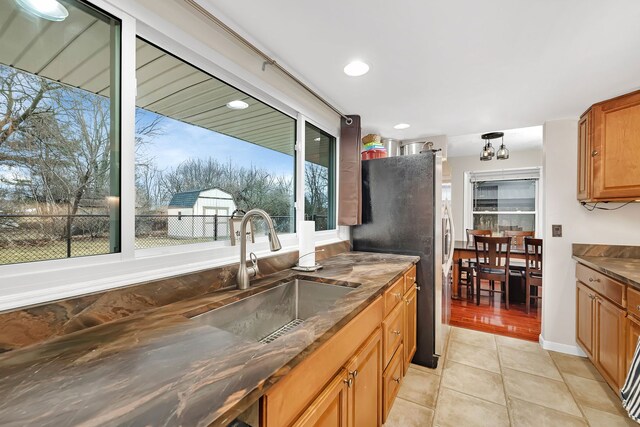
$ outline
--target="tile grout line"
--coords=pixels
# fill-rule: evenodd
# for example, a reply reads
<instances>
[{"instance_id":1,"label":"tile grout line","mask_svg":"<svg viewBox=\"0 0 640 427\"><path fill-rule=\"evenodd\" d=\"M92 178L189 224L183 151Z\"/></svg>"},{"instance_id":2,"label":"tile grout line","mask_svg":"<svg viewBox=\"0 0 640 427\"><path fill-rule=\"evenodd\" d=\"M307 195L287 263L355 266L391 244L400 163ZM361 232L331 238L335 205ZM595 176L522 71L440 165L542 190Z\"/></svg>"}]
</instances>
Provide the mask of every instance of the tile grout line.
<instances>
[{"instance_id":1,"label":"tile grout line","mask_svg":"<svg viewBox=\"0 0 640 427\"><path fill-rule=\"evenodd\" d=\"M504 394L508 417L510 426L514 425L512 412L508 394L507 395L507 390L505 382L505 377L503 369L503 364L501 359L501 355L499 345L494 333L493 336L496 345L496 349L498 357L498 362L500 370L500 375L503 388L503 392Z\"/></svg>"},{"instance_id":2,"label":"tile grout line","mask_svg":"<svg viewBox=\"0 0 640 427\"><path fill-rule=\"evenodd\" d=\"M586 415L582 407L583 405L579 403L579 402L566 380L565 374L560 368L555 360L547 350L541 348L541 350L545 352L551 360L552 364L556 368L562 379L561 381L550 378L544 376L531 373L512 368L507 368L519 372L537 377L543 378L547 380L559 382L563 383L569 392L570 395L580 412L582 420L586 422L588 426L592 426ZM577 416L552 408L542 405L536 403L528 402L529 403L567 415L572 416L579 418ZM526 400L515 398L522 401L527 402ZM505 394L506 392L506 386L505 388Z\"/></svg>"},{"instance_id":3,"label":"tile grout line","mask_svg":"<svg viewBox=\"0 0 640 427\"><path fill-rule=\"evenodd\" d=\"M447 389L460 394L492 404L507 407L506 396L505 388L503 383L503 392L505 396L505 405L492 401L473 395L467 393L463 391L457 390L447 387ZM501 367L500 360L498 360L499 367L500 371L499 373L475 366L469 365L456 361L451 362L468 367L474 369L478 369L488 373L497 375L501 377L501 381L503 381L503 377ZM494 339L494 344L496 344L496 354L499 358L499 352L497 349L497 342L495 339L495 334L480 331L476 331L484 334L491 335ZM484 348L484 347L458 341L457 343L479 348Z\"/></svg>"},{"instance_id":4,"label":"tile grout line","mask_svg":"<svg viewBox=\"0 0 640 427\"><path fill-rule=\"evenodd\" d=\"M498 403L484 399L484 398L472 395L459 390L452 389L448 387L443 387L448 390L470 397L470 398L480 400L487 403L500 406L504 406L507 410L509 418L509 424L512 425L507 402L505 388L503 383L503 392L505 396L505 406ZM500 375L502 381L504 382L502 372L498 373L492 371L458 362L452 360L452 362L469 367L482 370L492 374ZM440 395L442 388L443 390L442 381L444 375L444 365L441 376L436 399L436 408ZM497 342L495 339L495 334L479 331L475 331L492 336L494 343L496 346L496 353L499 358L497 347ZM484 347L458 341L459 344L468 345L474 347L482 348ZM451 338L453 332L451 330L447 344L447 351L450 342L453 341ZM435 421L435 408L434 410L434 423ZM501 362L498 359L499 367Z\"/></svg>"},{"instance_id":5,"label":"tile grout line","mask_svg":"<svg viewBox=\"0 0 640 427\"><path fill-rule=\"evenodd\" d=\"M440 399L440 396L442 388L442 381L444 376L445 364L445 360L448 356L449 348L453 332L453 328L449 325L449 332L447 336L445 347L444 356L442 361L442 367L438 383L438 390L436 394L436 397L433 410L434 412L431 424L432 427L434 427L436 420L438 408L438 403Z\"/></svg>"},{"instance_id":6,"label":"tile grout line","mask_svg":"<svg viewBox=\"0 0 640 427\"><path fill-rule=\"evenodd\" d=\"M550 359L551 358L552 362L560 374L564 383L569 391L569 392L580 412L584 421L586 422L588 426L591 426L591 423L583 409L583 405L579 402L574 393L572 389L566 381L565 374L560 368L553 357L549 354Z\"/></svg>"}]
</instances>

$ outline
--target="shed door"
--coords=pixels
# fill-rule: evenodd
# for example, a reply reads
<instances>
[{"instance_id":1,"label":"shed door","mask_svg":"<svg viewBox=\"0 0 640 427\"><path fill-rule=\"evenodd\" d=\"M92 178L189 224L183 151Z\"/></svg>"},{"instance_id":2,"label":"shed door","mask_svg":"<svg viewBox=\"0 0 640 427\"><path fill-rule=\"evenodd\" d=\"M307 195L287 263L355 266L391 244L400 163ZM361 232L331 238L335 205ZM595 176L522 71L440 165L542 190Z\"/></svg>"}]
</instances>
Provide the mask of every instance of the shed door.
<instances>
[{"instance_id":1,"label":"shed door","mask_svg":"<svg viewBox=\"0 0 640 427\"><path fill-rule=\"evenodd\" d=\"M203 237L218 240L225 240L229 238L228 221L229 210L225 207L203 207ZM217 224L217 231L216 228L216 220L215 215L218 215Z\"/></svg>"}]
</instances>

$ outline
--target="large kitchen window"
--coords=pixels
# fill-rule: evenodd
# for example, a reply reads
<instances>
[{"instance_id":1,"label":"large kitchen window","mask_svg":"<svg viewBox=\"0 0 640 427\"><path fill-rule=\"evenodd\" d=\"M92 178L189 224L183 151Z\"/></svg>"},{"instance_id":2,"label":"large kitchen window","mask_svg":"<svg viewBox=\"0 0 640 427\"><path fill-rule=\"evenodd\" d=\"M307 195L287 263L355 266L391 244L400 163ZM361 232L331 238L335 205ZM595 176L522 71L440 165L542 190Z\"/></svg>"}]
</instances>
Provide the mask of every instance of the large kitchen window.
<instances>
[{"instance_id":1,"label":"large kitchen window","mask_svg":"<svg viewBox=\"0 0 640 427\"><path fill-rule=\"evenodd\" d=\"M512 171L508 174L480 172L471 174L469 186L470 190L470 217L466 228L493 230L493 235L503 235L505 231L537 231L539 219L539 193L538 189L539 177L538 169L530 171Z\"/></svg>"},{"instance_id":2,"label":"large kitchen window","mask_svg":"<svg viewBox=\"0 0 640 427\"><path fill-rule=\"evenodd\" d=\"M53 11L42 2L26 2L0 1L0 265L120 252L120 21L79 1L65 0L61 9Z\"/></svg>"},{"instance_id":3,"label":"large kitchen window","mask_svg":"<svg viewBox=\"0 0 640 427\"><path fill-rule=\"evenodd\" d=\"M316 231L335 229L336 225L335 214L335 138L308 122L305 125L305 168L304 172L305 186L305 219L315 221Z\"/></svg>"},{"instance_id":4,"label":"large kitchen window","mask_svg":"<svg viewBox=\"0 0 640 427\"><path fill-rule=\"evenodd\" d=\"M294 192L295 188L295 144L296 120L151 44L142 39L137 39L136 189L136 213L135 244L137 248L145 248L207 242L220 242L227 245L233 232L231 218L254 208L260 208L270 214L279 233L295 232ZM329 222L326 197L315 204L325 228ZM320 169L329 167L327 153L320 151L314 160ZM255 220L253 224L253 239L265 233L263 221ZM320 191L326 196L327 182L317 183L324 186Z\"/></svg>"}]
</instances>

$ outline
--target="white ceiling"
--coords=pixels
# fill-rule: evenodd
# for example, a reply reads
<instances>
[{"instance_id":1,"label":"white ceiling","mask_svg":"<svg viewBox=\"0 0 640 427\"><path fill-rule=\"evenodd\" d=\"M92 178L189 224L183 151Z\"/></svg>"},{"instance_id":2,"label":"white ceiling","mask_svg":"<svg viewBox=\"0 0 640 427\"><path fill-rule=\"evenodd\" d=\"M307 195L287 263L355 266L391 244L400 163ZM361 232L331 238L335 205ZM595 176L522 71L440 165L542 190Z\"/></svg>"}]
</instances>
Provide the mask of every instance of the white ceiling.
<instances>
[{"instance_id":1,"label":"white ceiling","mask_svg":"<svg viewBox=\"0 0 640 427\"><path fill-rule=\"evenodd\" d=\"M312 1L288 0L198 0L213 13L256 43L345 112L363 116L363 133L378 132L387 137L407 139L439 134L458 135L538 125L549 119L577 118L591 103L640 88L640 0L452 0L334 0ZM347 77L341 69L353 59L363 60L372 67L364 77ZM402 131L394 130L392 126L400 122L411 123L411 128Z\"/></svg>"},{"instance_id":2,"label":"white ceiling","mask_svg":"<svg viewBox=\"0 0 640 427\"><path fill-rule=\"evenodd\" d=\"M504 144L509 149L510 153L529 150L541 150L542 146L543 126L533 126L530 127L506 130L502 130L504 133ZM451 137L448 138L447 153L447 157L455 157L475 155L479 156L485 141L481 139L482 133L469 134ZM496 151L502 141L498 139L491 142Z\"/></svg>"}]
</instances>

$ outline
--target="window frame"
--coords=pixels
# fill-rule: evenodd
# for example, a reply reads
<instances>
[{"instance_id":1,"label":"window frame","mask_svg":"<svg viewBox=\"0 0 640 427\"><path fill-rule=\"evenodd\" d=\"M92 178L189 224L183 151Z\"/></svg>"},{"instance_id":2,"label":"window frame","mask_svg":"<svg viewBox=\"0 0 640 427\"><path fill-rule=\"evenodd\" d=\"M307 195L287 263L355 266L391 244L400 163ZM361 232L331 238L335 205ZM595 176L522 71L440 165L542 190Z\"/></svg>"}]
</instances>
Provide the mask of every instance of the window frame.
<instances>
[{"instance_id":1,"label":"window frame","mask_svg":"<svg viewBox=\"0 0 640 427\"><path fill-rule=\"evenodd\" d=\"M332 231L338 229L337 220L337 187L336 183L337 167L337 138L324 130L307 119L304 124L305 136L305 147L306 145L306 132L307 124L328 135L331 139L331 144L329 148L328 188L327 195L328 200L327 215L327 226L332 227L325 230L318 230L315 232L326 231ZM302 180L306 182L306 171L302 170ZM306 152L302 164L306 169Z\"/></svg>"},{"instance_id":2,"label":"window frame","mask_svg":"<svg viewBox=\"0 0 640 427\"><path fill-rule=\"evenodd\" d=\"M134 236L134 257L139 258L149 257L172 254L191 253L201 250L209 250L223 248L233 248L228 241L220 241L173 245L169 246L161 246L146 248L135 248L135 223L133 232ZM194 68L247 95L252 97L279 112L291 118L294 122L296 136L300 127L299 122L301 116L297 113L293 115L274 106L268 102L252 94L250 91L230 83L206 69L186 60L179 54L171 51L138 33L135 38L143 41ZM281 241L290 241L292 236L297 236L297 214L298 208L296 203L297 197L297 192L296 190L299 179L299 171L297 145L297 137L294 141L293 152L293 200L292 200L294 211L294 231L290 233L283 233L278 235ZM268 236L260 236L255 238L256 243L268 242ZM135 157L134 159L134 178L135 176ZM135 193L135 177L134 179L134 195ZM135 208L134 210L134 222L135 220Z\"/></svg>"},{"instance_id":3,"label":"window frame","mask_svg":"<svg viewBox=\"0 0 640 427\"><path fill-rule=\"evenodd\" d=\"M295 119L296 123L295 166L295 214L297 222L304 218L304 189L304 153L304 130L306 121L335 138L335 189L339 188L339 119L329 120L303 103L304 96L291 96L260 79L259 75L237 64L176 26L159 17L141 5L121 0L86 0L87 3L121 20L120 101L120 147L121 151L120 186L121 193L120 206L120 252L93 256L50 260L0 266L3 285L0 289L0 311L53 301L216 267L238 262L239 251L230 246L217 246L215 242L135 250L135 139L136 81L136 37L140 37L224 82ZM270 253L267 236L260 236L251 248L260 258L298 250L298 234L281 235L282 250L276 254ZM315 232L317 245L349 240L349 227L336 225L335 229Z\"/></svg>"},{"instance_id":4,"label":"window frame","mask_svg":"<svg viewBox=\"0 0 640 427\"><path fill-rule=\"evenodd\" d=\"M511 169L484 171L464 171L464 186L463 190L464 208L464 229L460 238L465 239L464 230L469 229L473 229L473 216L476 214L519 214L534 215L535 233L537 237L542 236L543 232L542 217L542 205L543 201L542 188L542 167L512 168ZM534 211L473 211L473 181L503 181L518 180L520 179L535 179L535 207Z\"/></svg>"}]
</instances>

